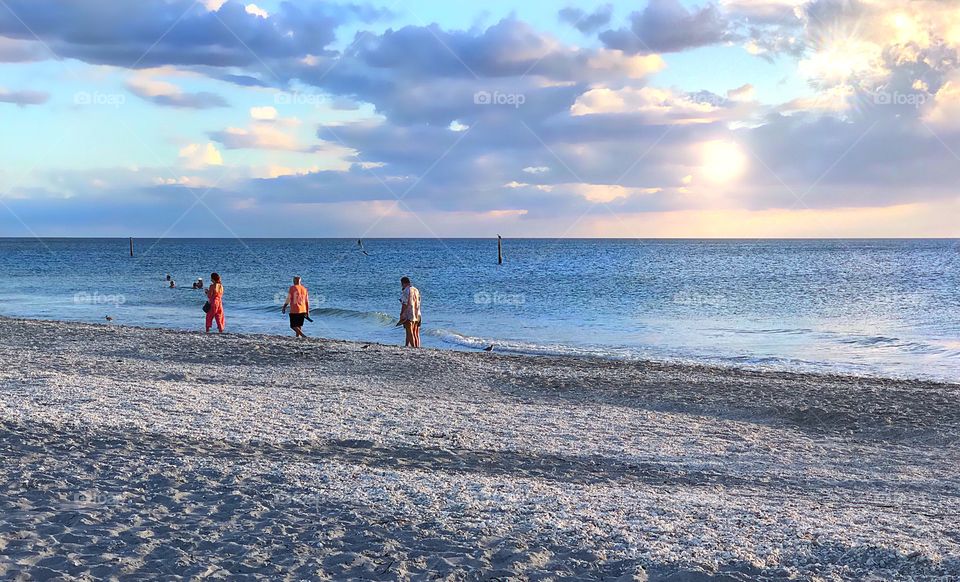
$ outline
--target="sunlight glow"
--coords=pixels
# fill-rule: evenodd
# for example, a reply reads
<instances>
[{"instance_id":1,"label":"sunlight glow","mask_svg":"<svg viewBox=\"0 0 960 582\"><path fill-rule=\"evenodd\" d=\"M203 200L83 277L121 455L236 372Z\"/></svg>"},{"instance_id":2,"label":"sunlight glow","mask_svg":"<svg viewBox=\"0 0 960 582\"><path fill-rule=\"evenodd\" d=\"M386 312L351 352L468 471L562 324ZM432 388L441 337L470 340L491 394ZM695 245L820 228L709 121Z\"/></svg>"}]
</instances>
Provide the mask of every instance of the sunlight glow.
<instances>
[{"instance_id":1,"label":"sunlight glow","mask_svg":"<svg viewBox=\"0 0 960 582\"><path fill-rule=\"evenodd\" d=\"M702 165L701 169L704 177L715 183L726 183L734 181L743 175L747 168L748 160L741 147L733 142L717 140L704 143L701 147Z\"/></svg>"}]
</instances>

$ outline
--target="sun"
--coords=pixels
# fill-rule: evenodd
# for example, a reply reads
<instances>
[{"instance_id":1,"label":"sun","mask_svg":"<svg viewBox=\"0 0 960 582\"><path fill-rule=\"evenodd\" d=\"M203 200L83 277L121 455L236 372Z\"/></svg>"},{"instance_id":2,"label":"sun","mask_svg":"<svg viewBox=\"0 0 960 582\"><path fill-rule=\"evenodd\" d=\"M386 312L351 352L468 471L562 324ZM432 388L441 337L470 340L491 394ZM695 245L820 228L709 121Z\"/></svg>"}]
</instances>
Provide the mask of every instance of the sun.
<instances>
[{"instance_id":1,"label":"sun","mask_svg":"<svg viewBox=\"0 0 960 582\"><path fill-rule=\"evenodd\" d=\"M726 183L734 181L742 176L747 169L748 159L739 145L731 141L716 140L701 144L702 174L707 180L717 183Z\"/></svg>"}]
</instances>

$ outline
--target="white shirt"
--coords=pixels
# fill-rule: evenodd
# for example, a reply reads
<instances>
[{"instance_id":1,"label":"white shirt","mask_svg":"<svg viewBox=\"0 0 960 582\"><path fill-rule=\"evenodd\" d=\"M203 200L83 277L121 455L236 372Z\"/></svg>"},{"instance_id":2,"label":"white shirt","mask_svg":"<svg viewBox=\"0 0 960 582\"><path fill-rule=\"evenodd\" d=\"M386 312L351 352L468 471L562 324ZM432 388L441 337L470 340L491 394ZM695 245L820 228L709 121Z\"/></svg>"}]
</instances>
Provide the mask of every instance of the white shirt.
<instances>
[{"instance_id":1,"label":"white shirt","mask_svg":"<svg viewBox=\"0 0 960 582\"><path fill-rule=\"evenodd\" d=\"M403 290L401 297L402 306L401 315L401 319L411 321L417 322L421 320L421 312L420 308L421 302L419 290L413 286L409 286Z\"/></svg>"}]
</instances>

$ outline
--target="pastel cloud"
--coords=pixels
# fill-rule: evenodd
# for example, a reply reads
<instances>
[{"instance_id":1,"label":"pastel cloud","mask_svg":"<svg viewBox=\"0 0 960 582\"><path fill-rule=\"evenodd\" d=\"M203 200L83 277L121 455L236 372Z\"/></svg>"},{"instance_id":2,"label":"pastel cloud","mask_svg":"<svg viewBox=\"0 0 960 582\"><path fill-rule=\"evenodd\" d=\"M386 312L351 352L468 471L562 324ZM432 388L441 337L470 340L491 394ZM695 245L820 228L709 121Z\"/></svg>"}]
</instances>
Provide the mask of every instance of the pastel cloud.
<instances>
[{"instance_id":1,"label":"pastel cloud","mask_svg":"<svg viewBox=\"0 0 960 582\"><path fill-rule=\"evenodd\" d=\"M632 88L615 89L605 88L591 89L579 96L571 109L571 114L575 116L617 113L634 113L643 114L650 123L709 123L718 119L721 108L714 104L696 100L688 95L679 95L669 90L650 87Z\"/></svg>"},{"instance_id":2,"label":"pastel cloud","mask_svg":"<svg viewBox=\"0 0 960 582\"><path fill-rule=\"evenodd\" d=\"M650 0L644 10L631 14L629 27L607 31L601 34L600 38L608 47L634 53L676 52L691 48L719 43L729 38L729 26L722 12L715 4L709 3L702 7L691 10L687 8L678 0Z\"/></svg>"},{"instance_id":3,"label":"pastel cloud","mask_svg":"<svg viewBox=\"0 0 960 582\"><path fill-rule=\"evenodd\" d=\"M16 105L22 107L32 105L40 105L45 103L50 100L50 95L46 92L26 90L11 91L0 87L0 103L7 103Z\"/></svg>"},{"instance_id":4,"label":"pastel cloud","mask_svg":"<svg viewBox=\"0 0 960 582\"><path fill-rule=\"evenodd\" d=\"M278 119L278 113L275 107L269 106L263 106L261 107L254 107L250 109L251 118L258 121L270 121Z\"/></svg>"},{"instance_id":5,"label":"pastel cloud","mask_svg":"<svg viewBox=\"0 0 960 582\"><path fill-rule=\"evenodd\" d=\"M182 165L187 168L194 169L200 169L212 166L223 166L223 159L220 152L213 143L207 143L205 144L190 144L179 150L179 158Z\"/></svg>"},{"instance_id":6,"label":"pastel cloud","mask_svg":"<svg viewBox=\"0 0 960 582\"><path fill-rule=\"evenodd\" d=\"M178 108L199 109L206 109L229 106L226 100L219 95L209 92L187 93L175 84L151 78L144 75L139 75L127 81L127 89L135 95L158 105Z\"/></svg>"},{"instance_id":7,"label":"pastel cloud","mask_svg":"<svg viewBox=\"0 0 960 582\"><path fill-rule=\"evenodd\" d=\"M210 133L210 138L220 143L227 149L252 149L298 151L302 149L294 137L280 130L265 124L256 124L247 129L231 127L223 130Z\"/></svg>"}]
</instances>

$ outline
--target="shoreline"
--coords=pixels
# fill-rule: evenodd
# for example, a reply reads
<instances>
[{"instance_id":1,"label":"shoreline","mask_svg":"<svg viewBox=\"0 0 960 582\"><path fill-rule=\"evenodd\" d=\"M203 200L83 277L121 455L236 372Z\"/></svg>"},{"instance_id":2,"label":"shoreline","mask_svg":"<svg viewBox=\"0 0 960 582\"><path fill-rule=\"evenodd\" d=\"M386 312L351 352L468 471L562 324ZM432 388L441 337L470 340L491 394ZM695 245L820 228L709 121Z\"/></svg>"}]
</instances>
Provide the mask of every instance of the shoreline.
<instances>
[{"instance_id":1,"label":"shoreline","mask_svg":"<svg viewBox=\"0 0 960 582\"><path fill-rule=\"evenodd\" d=\"M960 386L952 384L560 357L403 348L379 344L248 334L209 337L189 331L0 318L0 452L5 474L0 502L0 576L191 576L267 578L364 577L373 579L573 576L583 579L679 579L930 578L960 575L960 540L955 531L960 490Z\"/></svg>"},{"instance_id":2,"label":"shoreline","mask_svg":"<svg viewBox=\"0 0 960 582\"><path fill-rule=\"evenodd\" d=\"M960 377L954 382L940 379L908 376L894 376L875 374L860 374L844 372L766 368L761 365L688 361L677 359L657 359L609 356L587 353L538 353L513 350L495 350L495 354L485 353L482 349L453 344L453 347L425 347L420 349L428 351L478 354L486 356L530 358L560 360L566 359L658 367L666 369L686 369L720 373L748 373L813 379L820 378L837 381L914 383L945 387L960 387ZM0 315L0 321L35 322L56 325L70 325L91 326L95 328L124 328L145 331L159 331L190 335L205 335L202 330L158 326L152 327L139 325L23 317ZM339 343L388 347L404 347L399 343L388 343L334 338L312 335L300 341ZM224 335L240 337L261 338L265 340L295 340L293 336L286 333L232 332L228 330ZM217 335L215 328L209 335Z\"/></svg>"}]
</instances>

